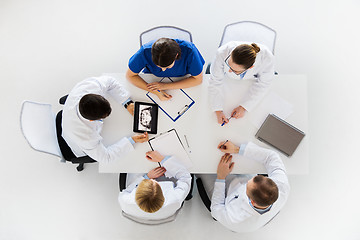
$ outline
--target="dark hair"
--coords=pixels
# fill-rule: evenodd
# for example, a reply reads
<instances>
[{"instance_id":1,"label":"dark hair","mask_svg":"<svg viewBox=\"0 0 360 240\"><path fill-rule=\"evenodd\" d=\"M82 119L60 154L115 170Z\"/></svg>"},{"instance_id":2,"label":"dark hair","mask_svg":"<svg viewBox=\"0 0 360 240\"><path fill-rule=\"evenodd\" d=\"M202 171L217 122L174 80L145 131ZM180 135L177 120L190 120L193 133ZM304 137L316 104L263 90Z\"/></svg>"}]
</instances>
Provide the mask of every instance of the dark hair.
<instances>
[{"instance_id":1,"label":"dark hair","mask_svg":"<svg viewBox=\"0 0 360 240\"><path fill-rule=\"evenodd\" d=\"M85 118L89 120L98 120L105 117L109 116L111 112L111 108L110 104L105 98L100 95L94 94L85 94L81 99L79 103L79 110L81 115Z\"/></svg>"},{"instance_id":2,"label":"dark hair","mask_svg":"<svg viewBox=\"0 0 360 240\"><path fill-rule=\"evenodd\" d=\"M170 65L176 60L180 59L181 55L181 50L179 45L175 40L167 38L159 38L152 46L151 52L152 56L152 61L153 61L155 65L162 67L166 67Z\"/></svg>"},{"instance_id":3,"label":"dark hair","mask_svg":"<svg viewBox=\"0 0 360 240\"><path fill-rule=\"evenodd\" d=\"M254 186L254 188L250 190L250 195L252 196L249 196L256 204L262 207L265 207L270 205L274 203L278 198L278 188L274 181L271 179L267 177L261 176L263 175L259 175L253 178Z\"/></svg>"},{"instance_id":4,"label":"dark hair","mask_svg":"<svg viewBox=\"0 0 360 240\"><path fill-rule=\"evenodd\" d=\"M250 68L254 63L256 58L256 54L260 51L260 48L254 43L250 44L252 45L244 44L240 45L235 48L231 53L231 56L234 63L240 65L244 66L246 70L247 69Z\"/></svg>"}]
</instances>

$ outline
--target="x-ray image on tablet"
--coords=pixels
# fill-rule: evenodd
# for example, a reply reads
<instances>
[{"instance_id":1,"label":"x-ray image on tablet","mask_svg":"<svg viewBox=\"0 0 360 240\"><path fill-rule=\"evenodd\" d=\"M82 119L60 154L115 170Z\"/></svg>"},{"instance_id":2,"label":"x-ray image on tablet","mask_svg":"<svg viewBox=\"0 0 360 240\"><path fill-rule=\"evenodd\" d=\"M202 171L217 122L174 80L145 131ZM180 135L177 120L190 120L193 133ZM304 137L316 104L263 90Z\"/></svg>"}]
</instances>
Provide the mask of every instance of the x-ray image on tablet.
<instances>
[{"instance_id":1,"label":"x-ray image on tablet","mask_svg":"<svg viewBox=\"0 0 360 240\"><path fill-rule=\"evenodd\" d=\"M135 102L134 116L134 120L133 131L135 132L144 133L142 132L147 132L151 134L155 134L157 133L158 113L158 106L155 104L151 103L139 102Z\"/></svg>"}]
</instances>

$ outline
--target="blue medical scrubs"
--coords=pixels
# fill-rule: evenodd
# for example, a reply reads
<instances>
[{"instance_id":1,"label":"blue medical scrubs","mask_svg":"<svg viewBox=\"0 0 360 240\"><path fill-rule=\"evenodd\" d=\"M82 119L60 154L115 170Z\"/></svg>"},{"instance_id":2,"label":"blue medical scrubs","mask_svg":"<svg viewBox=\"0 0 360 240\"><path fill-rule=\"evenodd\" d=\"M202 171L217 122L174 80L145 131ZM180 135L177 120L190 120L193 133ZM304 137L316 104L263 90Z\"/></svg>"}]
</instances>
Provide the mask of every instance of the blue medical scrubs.
<instances>
[{"instance_id":1,"label":"blue medical scrubs","mask_svg":"<svg viewBox=\"0 0 360 240\"><path fill-rule=\"evenodd\" d=\"M144 73L151 73L158 77L178 77L183 76L187 74L194 76L198 75L202 72L205 61L198 50L193 43L177 39L173 39L179 44L181 51L181 58L175 61L175 63L173 67L163 71L153 63L151 54L151 50L152 46L155 41L151 41L145 44L130 58L129 63L129 67L132 72L137 73L144 69Z\"/></svg>"}]
</instances>

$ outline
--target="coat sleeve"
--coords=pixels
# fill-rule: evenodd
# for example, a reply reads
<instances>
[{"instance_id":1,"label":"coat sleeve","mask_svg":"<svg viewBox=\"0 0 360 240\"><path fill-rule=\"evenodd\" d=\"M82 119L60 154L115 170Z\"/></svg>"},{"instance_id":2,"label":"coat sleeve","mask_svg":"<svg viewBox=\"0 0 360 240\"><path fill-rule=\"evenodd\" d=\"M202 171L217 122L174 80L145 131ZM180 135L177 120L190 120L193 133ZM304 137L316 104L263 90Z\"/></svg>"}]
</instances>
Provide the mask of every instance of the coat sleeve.
<instances>
[{"instance_id":1,"label":"coat sleeve","mask_svg":"<svg viewBox=\"0 0 360 240\"><path fill-rule=\"evenodd\" d=\"M224 61L227 56L229 51L228 50L226 44L218 49L214 60L211 65L210 69L211 75L210 75L208 91L209 93L209 98L210 104L212 111L219 111L223 110L224 96L223 90L224 72L224 66L225 62Z\"/></svg>"},{"instance_id":2,"label":"coat sleeve","mask_svg":"<svg viewBox=\"0 0 360 240\"><path fill-rule=\"evenodd\" d=\"M285 167L278 153L277 153L272 150L261 147L249 141L245 149L244 156L264 164L269 177L276 183L280 191L282 191L286 197L288 195L290 190L290 186L288 180Z\"/></svg>"},{"instance_id":3,"label":"coat sleeve","mask_svg":"<svg viewBox=\"0 0 360 240\"><path fill-rule=\"evenodd\" d=\"M103 163L108 163L117 160L121 158L126 154L131 151L135 149L134 148L132 144L129 140L129 139L125 137L123 138L119 141L107 147L102 143L102 138L99 136L98 140L96 140L91 144L87 143L87 146L83 146L82 148L85 153L92 158L97 161Z\"/></svg>"},{"instance_id":4,"label":"coat sleeve","mask_svg":"<svg viewBox=\"0 0 360 240\"><path fill-rule=\"evenodd\" d=\"M101 89L101 90L104 94L108 94L115 99L115 101L121 104L125 102L130 96L129 92L113 77L109 76L100 76L102 77L94 78L94 79L97 83Z\"/></svg>"},{"instance_id":5,"label":"coat sleeve","mask_svg":"<svg viewBox=\"0 0 360 240\"><path fill-rule=\"evenodd\" d=\"M173 155L162 164L165 168L169 177L173 177L177 180L176 185L174 189L176 197L179 201L179 202L183 202L190 190L191 184L191 176L189 172L185 167L185 166L178 161L176 159Z\"/></svg>"},{"instance_id":6,"label":"coat sleeve","mask_svg":"<svg viewBox=\"0 0 360 240\"><path fill-rule=\"evenodd\" d=\"M227 209L225 203L225 182L219 182L215 181L213 195L212 194L211 205L211 215L220 222L222 223L226 223L229 221L229 217L227 211Z\"/></svg>"},{"instance_id":7,"label":"coat sleeve","mask_svg":"<svg viewBox=\"0 0 360 240\"><path fill-rule=\"evenodd\" d=\"M261 64L257 78L253 84L251 86L249 90L240 104L243 107L249 112L253 110L258 103L264 96L269 88L274 78L274 57L268 50L264 50L265 52L263 58L262 60L261 58Z\"/></svg>"}]
</instances>

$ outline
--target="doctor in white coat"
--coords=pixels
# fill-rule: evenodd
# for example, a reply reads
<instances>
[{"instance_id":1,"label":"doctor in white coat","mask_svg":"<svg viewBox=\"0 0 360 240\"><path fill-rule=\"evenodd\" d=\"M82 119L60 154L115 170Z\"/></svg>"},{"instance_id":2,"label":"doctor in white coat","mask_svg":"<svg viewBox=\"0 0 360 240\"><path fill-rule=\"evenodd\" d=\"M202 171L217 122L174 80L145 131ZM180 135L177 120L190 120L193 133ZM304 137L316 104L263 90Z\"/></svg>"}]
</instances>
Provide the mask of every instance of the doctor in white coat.
<instances>
[{"instance_id":1,"label":"doctor in white coat","mask_svg":"<svg viewBox=\"0 0 360 240\"><path fill-rule=\"evenodd\" d=\"M266 224L276 216L284 205L289 195L290 188L284 165L278 154L271 150L260 147L251 142L237 146L230 142L221 142L218 147L221 151L226 153L221 159L217 171L217 175L206 174L198 175L202 180L206 191L211 199L211 214L216 220L229 229L235 232L248 232L257 230ZM231 154L239 154L264 164L268 174L268 178L261 175L256 176L244 175L229 175L233 168L234 164Z\"/></svg>"},{"instance_id":2,"label":"doctor in white coat","mask_svg":"<svg viewBox=\"0 0 360 240\"><path fill-rule=\"evenodd\" d=\"M157 224L167 222L174 220L190 190L191 184L191 176L188 170L173 156L162 156L156 151L151 151L146 153L146 158L151 161L160 162L163 167L158 167L150 171L146 174L128 174L127 184L127 188L120 192L118 199L123 215L137 222L148 224Z\"/></svg>"},{"instance_id":3,"label":"doctor in white coat","mask_svg":"<svg viewBox=\"0 0 360 240\"><path fill-rule=\"evenodd\" d=\"M246 111L251 111L262 98L266 92L274 78L274 56L265 45L244 42L232 41L220 47L217 51L215 59L212 64L210 69L209 92L209 99L212 111L216 113L217 119L219 124L228 124L228 118L223 114L224 95L227 94L223 92L222 85L227 77L239 80L246 79L255 79L255 80L247 93L237 107L232 110L231 117L232 117L237 119L243 117Z\"/></svg>"},{"instance_id":4,"label":"doctor in white coat","mask_svg":"<svg viewBox=\"0 0 360 240\"><path fill-rule=\"evenodd\" d=\"M76 157L88 156L94 160L100 162L110 162L118 159L128 152L134 150L133 144L148 141L148 134L137 135L130 137L124 137L117 142L109 146L105 146L102 142L101 132L103 124L103 119L107 117L111 112L110 103L104 98L107 93L114 98L118 103L123 105L127 109L130 114L133 114L134 105L130 98L129 92L124 88L120 84L115 78L108 76L103 76L99 77L92 77L79 82L72 90L67 97L62 114L62 136Z\"/></svg>"}]
</instances>

